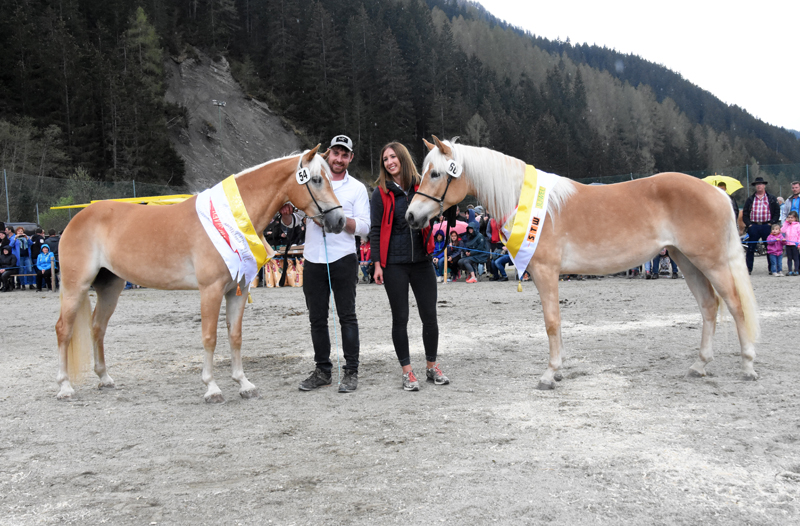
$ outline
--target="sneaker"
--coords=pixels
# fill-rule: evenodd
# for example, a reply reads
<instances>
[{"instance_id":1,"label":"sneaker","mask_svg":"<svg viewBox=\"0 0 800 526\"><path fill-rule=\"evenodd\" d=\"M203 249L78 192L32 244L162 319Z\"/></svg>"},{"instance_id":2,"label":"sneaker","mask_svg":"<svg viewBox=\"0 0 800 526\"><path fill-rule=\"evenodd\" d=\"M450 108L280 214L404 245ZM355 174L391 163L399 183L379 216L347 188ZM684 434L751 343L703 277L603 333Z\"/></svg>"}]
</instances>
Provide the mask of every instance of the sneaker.
<instances>
[{"instance_id":1,"label":"sneaker","mask_svg":"<svg viewBox=\"0 0 800 526\"><path fill-rule=\"evenodd\" d=\"M506 276L502 276L504 277L501 277L499 281L504 282L510 281L508 280L510 279Z\"/></svg>"},{"instance_id":2,"label":"sneaker","mask_svg":"<svg viewBox=\"0 0 800 526\"><path fill-rule=\"evenodd\" d=\"M299 385L299 389L303 391L309 391L314 390L320 387L331 385L331 374L325 372L318 368L316 368L307 379L303 380Z\"/></svg>"},{"instance_id":3,"label":"sneaker","mask_svg":"<svg viewBox=\"0 0 800 526\"><path fill-rule=\"evenodd\" d=\"M475 277L471 277L466 280L466 283L476 283L478 281Z\"/></svg>"},{"instance_id":4,"label":"sneaker","mask_svg":"<svg viewBox=\"0 0 800 526\"><path fill-rule=\"evenodd\" d=\"M407 391L419 391L419 384L415 375L414 374L413 370L403 374L403 389Z\"/></svg>"},{"instance_id":5,"label":"sneaker","mask_svg":"<svg viewBox=\"0 0 800 526\"><path fill-rule=\"evenodd\" d=\"M344 375L339 386L338 392L343 393L347 393L355 391L357 389L358 381L358 375L357 371L349 370L345 370Z\"/></svg>"},{"instance_id":6,"label":"sneaker","mask_svg":"<svg viewBox=\"0 0 800 526\"><path fill-rule=\"evenodd\" d=\"M449 384L449 380L442 372L438 364L438 362L434 367L426 370L427 381L432 381L436 385L445 385Z\"/></svg>"},{"instance_id":7,"label":"sneaker","mask_svg":"<svg viewBox=\"0 0 800 526\"><path fill-rule=\"evenodd\" d=\"M441 283L443 282L443 278L442 276L438 276L437 279L437 283Z\"/></svg>"},{"instance_id":8,"label":"sneaker","mask_svg":"<svg viewBox=\"0 0 800 526\"><path fill-rule=\"evenodd\" d=\"M673 273L672 275L672 279L679 279L679 277L678 273Z\"/></svg>"}]
</instances>

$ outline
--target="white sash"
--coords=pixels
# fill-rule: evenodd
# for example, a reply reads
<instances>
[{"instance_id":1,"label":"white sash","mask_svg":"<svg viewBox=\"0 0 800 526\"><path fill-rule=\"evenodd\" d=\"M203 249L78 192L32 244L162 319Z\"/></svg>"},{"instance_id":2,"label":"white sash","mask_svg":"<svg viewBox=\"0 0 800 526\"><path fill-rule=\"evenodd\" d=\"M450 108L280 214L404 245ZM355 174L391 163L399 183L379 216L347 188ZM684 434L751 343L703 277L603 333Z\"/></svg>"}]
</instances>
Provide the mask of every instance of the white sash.
<instances>
[{"instance_id":1,"label":"white sash","mask_svg":"<svg viewBox=\"0 0 800 526\"><path fill-rule=\"evenodd\" d=\"M217 251L226 263L232 279L238 283L243 277L247 284L251 283L258 271L275 253L262 237L262 235L256 232L244 206L233 175L213 187L204 191L197 196L196 210L201 223Z\"/></svg>"},{"instance_id":2,"label":"white sash","mask_svg":"<svg viewBox=\"0 0 800 526\"><path fill-rule=\"evenodd\" d=\"M501 228L501 239L507 247L512 260L520 278L526 269L538 245L541 231L545 222L548 203L551 191L560 178L558 175L536 170L533 166L527 164L525 177L518 206L511 216Z\"/></svg>"}]
</instances>

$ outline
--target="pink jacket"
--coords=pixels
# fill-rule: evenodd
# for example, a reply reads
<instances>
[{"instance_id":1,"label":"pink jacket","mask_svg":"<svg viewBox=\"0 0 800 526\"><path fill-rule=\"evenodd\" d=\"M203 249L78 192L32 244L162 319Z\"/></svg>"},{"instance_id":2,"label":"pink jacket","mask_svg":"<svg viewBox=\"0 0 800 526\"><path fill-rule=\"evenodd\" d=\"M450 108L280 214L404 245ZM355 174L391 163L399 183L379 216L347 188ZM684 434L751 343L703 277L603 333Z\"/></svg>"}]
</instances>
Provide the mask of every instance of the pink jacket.
<instances>
[{"instance_id":1,"label":"pink jacket","mask_svg":"<svg viewBox=\"0 0 800 526\"><path fill-rule=\"evenodd\" d=\"M771 234L767 238L767 253L771 255L782 255L783 251L784 244L784 240L782 236L775 236Z\"/></svg>"},{"instance_id":2,"label":"pink jacket","mask_svg":"<svg viewBox=\"0 0 800 526\"><path fill-rule=\"evenodd\" d=\"M785 244L789 244L797 246L800 242L800 222L792 222L794 223L785 222L780 231L785 235Z\"/></svg>"}]
</instances>

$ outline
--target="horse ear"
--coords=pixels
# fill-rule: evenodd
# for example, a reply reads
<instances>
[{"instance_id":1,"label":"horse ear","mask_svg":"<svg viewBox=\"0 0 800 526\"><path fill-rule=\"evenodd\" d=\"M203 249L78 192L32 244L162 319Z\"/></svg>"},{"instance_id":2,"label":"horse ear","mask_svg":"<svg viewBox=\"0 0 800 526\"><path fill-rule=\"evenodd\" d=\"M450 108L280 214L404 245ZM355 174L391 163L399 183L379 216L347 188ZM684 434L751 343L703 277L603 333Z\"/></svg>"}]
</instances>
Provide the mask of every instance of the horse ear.
<instances>
[{"instance_id":1,"label":"horse ear","mask_svg":"<svg viewBox=\"0 0 800 526\"><path fill-rule=\"evenodd\" d=\"M430 143L426 140L423 137L423 142L428 149L430 151L434 149L435 147L435 145Z\"/></svg>"},{"instance_id":2,"label":"horse ear","mask_svg":"<svg viewBox=\"0 0 800 526\"><path fill-rule=\"evenodd\" d=\"M437 146L444 155L451 155L452 151L451 151L450 147L449 147L443 143L434 135L433 137L435 145Z\"/></svg>"},{"instance_id":3,"label":"horse ear","mask_svg":"<svg viewBox=\"0 0 800 526\"><path fill-rule=\"evenodd\" d=\"M303 160L304 164L306 164L312 161L314 157L317 153L321 145L319 144L311 150L305 155L303 156Z\"/></svg>"},{"instance_id":4,"label":"horse ear","mask_svg":"<svg viewBox=\"0 0 800 526\"><path fill-rule=\"evenodd\" d=\"M330 149L328 149L322 154L321 155L326 162L328 161L328 158L330 154Z\"/></svg>"}]
</instances>

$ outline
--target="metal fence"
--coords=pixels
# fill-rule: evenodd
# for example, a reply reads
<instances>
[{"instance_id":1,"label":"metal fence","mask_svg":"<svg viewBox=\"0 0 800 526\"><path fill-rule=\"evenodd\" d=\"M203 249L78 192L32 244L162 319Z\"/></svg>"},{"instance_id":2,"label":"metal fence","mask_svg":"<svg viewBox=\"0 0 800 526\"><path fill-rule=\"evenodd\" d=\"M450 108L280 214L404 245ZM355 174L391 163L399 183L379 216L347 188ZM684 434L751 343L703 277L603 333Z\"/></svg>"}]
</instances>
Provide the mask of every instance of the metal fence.
<instances>
[{"instance_id":1,"label":"metal fence","mask_svg":"<svg viewBox=\"0 0 800 526\"><path fill-rule=\"evenodd\" d=\"M0 188L0 206L5 208L4 213L0 213L0 218L5 221L34 222L39 224L46 230L51 229L62 230L79 209L49 210L53 206L59 206L88 203L94 200L188 193L182 188L142 183L134 181L100 182L86 179L74 178L63 179L15 173L3 170L3 179Z\"/></svg>"},{"instance_id":2,"label":"metal fence","mask_svg":"<svg viewBox=\"0 0 800 526\"><path fill-rule=\"evenodd\" d=\"M0 207L5 206L5 214L0 214L7 221L21 221L38 223L45 229L62 230L78 210L49 210L54 206L88 203L94 200L192 193L185 188L139 183L134 181L101 182L80 178L59 179L3 171L3 183L0 189ZM732 195L741 207L751 191L750 184L756 177L761 177L768 182L769 193L786 197L791 194L790 185L792 181L800 181L800 164L785 165L763 165L733 166L717 171L701 171L685 172L700 179L716 173L736 178L745 187ZM653 174L623 174L612 176L586 178L579 181L583 183L600 183L607 184L645 177Z\"/></svg>"}]
</instances>

